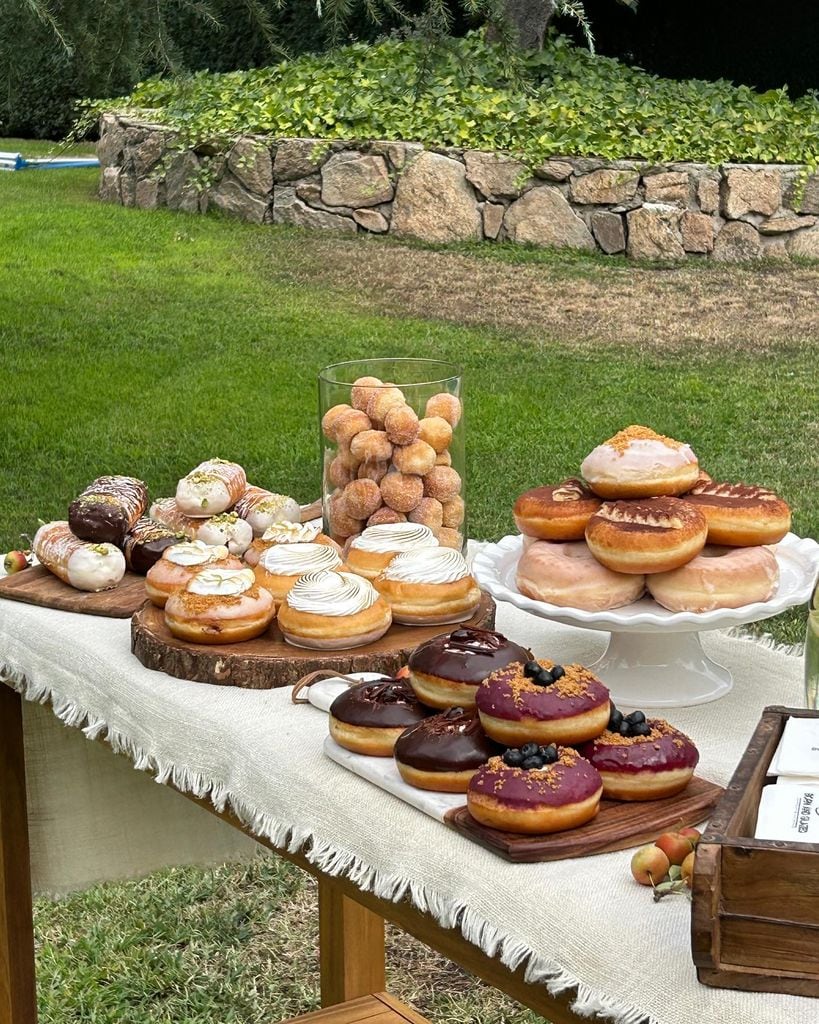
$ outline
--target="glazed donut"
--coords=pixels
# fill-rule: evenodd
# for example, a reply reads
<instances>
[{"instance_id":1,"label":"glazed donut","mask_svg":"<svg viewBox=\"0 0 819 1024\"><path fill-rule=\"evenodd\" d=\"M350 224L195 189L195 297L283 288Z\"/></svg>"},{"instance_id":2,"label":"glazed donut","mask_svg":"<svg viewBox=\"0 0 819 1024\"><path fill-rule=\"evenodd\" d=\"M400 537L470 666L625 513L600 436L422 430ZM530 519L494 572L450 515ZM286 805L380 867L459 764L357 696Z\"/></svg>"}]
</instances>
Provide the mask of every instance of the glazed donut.
<instances>
[{"instance_id":1,"label":"glazed donut","mask_svg":"<svg viewBox=\"0 0 819 1024\"><path fill-rule=\"evenodd\" d=\"M368 403L367 413L373 424L379 427L383 427L385 423L385 418L392 407L406 405L404 393L398 387L386 384L374 391Z\"/></svg>"},{"instance_id":2,"label":"glazed donut","mask_svg":"<svg viewBox=\"0 0 819 1024\"><path fill-rule=\"evenodd\" d=\"M340 446L349 446L354 437L358 434L372 429L372 424L365 412L354 409L342 412L333 422L333 429L336 443Z\"/></svg>"},{"instance_id":3,"label":"glazed donut","mask_svg":"<svg viewBox=\"0 0 819 1024\"><path fill-rule=\"evenodd\" d=\"M363 376L354 381L351 391L351 400L353 408L366 412L369 401L379 388L383 387L383 383L379 378L372 376Z\"/></svg>"},{"instance_id":4,"label":"glazed donut","mask_svg":"<svg viewBox=\"0 0 819 1024\"><path fill-rule=\"evenodd\" d=\"M362 431L354 436L350 443L350 450L353 456L361 462L389 462L393 454L393 445L385 431L372 429Z\"/></svg>"},{"instance_id":5,"label":"glazed donut","mask_svg":"<svg viewBox=\"0 0 819 1024\"><path fill-rule=\"evenodd\" d=\"M324 415L321 422L322 431L327 439L334 442L337 440L335 432L336 423L343 413L350 411L353 407L348 404L339 404L330 408Z\"/></svg>"},{"instance_id":6,"label":"glazed donut","mask_svg":"<svg viewBox=\"0 0 819 1024\"><path fill-rule=\"evenodd\" d=\"M227 644L245 641L263 634L275 617L275 608L272 596L257 584L252 569L230 569L208 568L198 573L187 584L170 595L165 606L165 624L175 637L192 643L211 644Z\"/></svg>"},{"instance_id":7,"label":"glazed donut","mask_svg":"<svg viewBox=\"0 0 819 1024\"><path fill-rule=\"evenodd\" d=\"M382 497L379 484L369 479L364 478L355 480L348 484L343 493L344 510L352 519L365 520L382 506Z\"/></svg>"},{"instance_id":8,"label":"glazed donut","mask_svg":"<svg viewBox=\"0 0 819 1024\"><path fill-rule=\"evenodd\" d=\"M429 791L466 793L470 780L478 769L499 752L498 747L484 733L476 713L460 707L454 707L432 717L427 718L402 733L395 744L394 753L396 765L403 780L413 787Z\"/></svg>"},{"instance_id":9,"label":"glazed donut","mask_svg":"<svg viewBox=\"0 0 819 1024\"><path fill-rule=\"evenodd\" d=\"M749 604L769 600L777 590L779 575L778 561L772 551L766 547L725 548L707 545L699 555L684 565L669 572L653 574L647 578L647 587L655 601L671 611L707 612L722 608L736 608Z\"/></svg>"},{"instance_id":10,"label":"glazed donut","mask_svg":"<svg viewBox=\"0 0 819 1024\"><path fill-rule=\"evenodd\" d=\"M254 537L259 537L274 523L285 521L301 522L301 510L299 505L292 497L268 491L264 488L248 485L242 495L236 503L233 510L239 517L247 521L252 528Z\"/></svg>"},{"instance_id":11,"label":"glazed donut","mask_svg":"<svg viewBox=\"0 0 819 1024\"><path fill-rule=\"evenodd\" d=\"M424 482L420 476L403 474L399 472L388 472L380 482L381 493L385 504L396 511L407 513L416 507L424 495Z\"/></svg>"},{"instance_id":12,"label":"glazed donut","mask_svg":"<svg viewBox=\"0 0 819 1024\"><path fill-rule=\"evenodd\" d=\"M481 592L463 556L458 552L448 548L434 547L422 547L400 553L393 558L382 573L375 578L374 585L391 606L394 621L410 625L430 625L460 622L471 618L480 604Z\"/></svg>"},{"instance_id":13,"label":"glazed donut","mask_svg":"<svg viewBox=\"0 0 819 1024\"><path fill-rule=\"evenodd\" d=\"M221 571L231 569L242 569L242 562L230 554L225 546L210 547L199 540L175 544L165 549L160 557L146 574L146 592L152 603L158 607L164 607L170 595L187 584L195 576L206 569L217 569Z\"/></svg>"},{"instance_id":14,"label":"glazed donut","mask_svg":"<svg viewBox=\"0 0 819 1024\"><path fill-rule=\"evenodd\" d=\"M570 478L555 486L536 487L520 495L515 504L513 514L518 528L523 535L551 541L570 541L583 540L586 524L603 502L578 479Z\"/></svg>"},{"instance_id":15,"label":"glazed donut","mask_svg":"<svg viewBox=\"0 0 819 1024\"><path fill-rule=\"evenodd\" d=\"M467 803L470 814L482 824L505 831L529 834L553 833L575 828L594 818L598 811L603 789L602 781L597 770L574 750L563 746L538 747L531 744L539 753L533 754L526 748L509 750L501 757L494 757L474 775L468 786Z\"/></svg>"},{"instance_id":16,"label":"glazed donut","mask_svg":"<svg viewBox=\"0 0 819 1024\"><path fill-rule=\"evenodd\" d=\"M396 404L389 408L384 420L384 427L389 441L398 445L409 445L418 438L420 429L418 416L409 406Z\"/></svg>"},{"instance_id":17,"label":"glazed donut","mask_svg":"<svg viewBox=\"0 0 819 1024\"><path fill-rule=\"evenodd\" d=\"M342 550L331 538L321 532L321 520L315 520L307 523L298 523L287 521L272 524L263 535L252 543L243 556L246 564L252 567L256 566L264 552L279 544L312 543L330 546L340 554Z\"/></svg>"},{"instance_id":18,"label":"glazed donut","mask_svg":"<svg viewBox=\"0 0 819 1024\"><path fill-rule=\"evenodd\" d=\"M368 527L352 541L347 550L346 556L350 570L369 579L373 579L380 574L397 554L427 547L437 547L438 543L432 531L427 527L420 524L408 523L384 523Z\"/></svg>"},{"instance_id":19,"label":"glazed donut","mask_svg":"<svg viewBox=\"0 0 819 1024\"><path fill-rule=\"evenodd\" d=\"M254 569L257 582L271 593L277 605L281 603L289 590L302 575L322 571L346 569L336 545L294 542L285 544L277 544L262 552Z\"/></svg>"},{"instance_id":20,"label":"glazed donut","mask_svg":"<svg viewBox=\"0 0 819 1024\"><path fill-rule=\"evenodd\" d=\"M587 669L580 664L559 665L543 659L511 664L492 673L478 688L476 702L484 729L491 738L506 745L515 746L529 742L575 744L598 736L606 728L610 714L609 690Z\"/></svg>"},{"instance_id":21,"label":"glazed donut","mask_svg":"<svg viewBox=\"0 0 819 1024\"><path fill-rule=\"evenodd\" d=\"M621 607L632 603L642 596L645 586L645 576L638 574L627 574L612 571L596 560L586 543L581 541L562 543L535 540L523 552L517 566L516 582L519 592L533 599L562 607L572 607L592 611L597 611Z\"/></svg>"},{"instance_id":22,"label":"glazed donut","mask_svg":"<svg viewBox=\"0 0 819 1024\"><path fill-rule=\"evenodd\" d=\"M594 449L584 460L581 466L581 473L593 491L604 498L614 499L651 497L683 494L694 485L699 475L698 461L690 446L659 434L643 426L630 426Z\"/></svg>"},{"instance_id":23,"label":"glazed donut","mask_svg":"<svg viewBox=\"0 0 819 1024\"><path fill-rule=\"evenodd\" d=\"M514 662L525 662L531 659L531 652L509 640L498 632L462 626L447 635L438 636L418 646L411 655L408 662L411 685L421 701L434 708L461 707L474 708L476 693L480 684L493 672Z\"/></svg>"},{"instance_id":24,"label":"glazed donut","mask_svg":"<svg viewBox=\"0 0 819 1024\"><path fill-rule=\"evenodd\" d=\"M620 573L643 574L670 571L688 562L701 551L706 541L707 526L704 514L686 501L669 497L659 497L640 500L605 503L591 518L586 528L586 540L593 555L606 567Z\"/></svg>"},{"instance_id":25,"label":"glazed donut","mask_svg":"<svg viewBox=\"0 0 819 1024\"><path fill-rule=\"evenodd\" d=\"M425 411L425 418L440 417L447 421L453 429L458 426L462 413L462 406L458 397L449 393L443 392L430 397L426 404Z\"/></svg>"},{"instance_id":26,"label":"glazed donut","mask_svg":"<svg viewBox=\"0 0 819 1024\"><path fill-rule=\"evenodd\" d=\"M598 770L602 779L604 794L607 798L625 801L638 801L660 799L672 796L683 790L691 779L699 758L697 748L687 736L660 719L647 719L640 710L625 716L613 707L609 727L599 737L579 746L578 752Z\"/></svg>"},{"instance_id":27,"label":"glazed donut","mask_svg":"<svg viewBox=\"0 0 819 1024\"><path fill-rule=\"evenodd\" d=\"M440 416L427 416L419 422L419 438L431 446L438 455L447 450L451 444L453 433L453 428L447 420Z\"/></svg>"},{"instance_id":28,"label":"glazed donut","mask_svg":"<svg viewBox=\"0 0 819 1024\"><path fill-rule=\"evenodd\" d=\"M447 528L456 529L464 522L465 514L465 504L463 500L460 496L456 496L442 503L442 525Z\"/></svg>"},{"instance_id":29,"label":"glazed donut","mask_svg":"<svg viewBox=\"0 0 819 1024\"><path fill-rule=\"evenodd\" d=\"M779 543L791 528L791 513L788 504L772 491L764 488L742 484L731 484L708 481L702 481L697 483L684 499L700 510L705 517L708 525L708 543L732 546L753 546Z\"/></svg>"},{"instance_id":30,"label":"glazed donut","mask_svg":"<svg viewBox=\"0 0 819 1024\"><path fill-rule=\"evenodd\" d=\"M179 480L175 496L179 511L188 516L209 518L232 508L247 490L247 480L245 471L239 464L221 459L215 458L201 463L196 468Z\"/></svg>"},{"instance_id":31,"label":"glazed donut","mask_svg":"<svg viewBox=\"0 0 819 1024\"><path fill-rule=\"evenodd\" d=\"M295 646L316 649L342 650L373 643L387 632L392 622L390 607L367 580L347 572L324 571L308 573L300 577L288 592L279 610L278 625L286 641Z\"/></svg>"},{"instance_id":32,"label":"glazed donut","mask_svg":"<svg viewBox=\"0 0 819 1024\"><path fill-rule=\"evenodd\" d=\"M419 503L407 516L408 521L416 523L420 523L427 526L435 532L439 530L443 524L443 505L437 499L425 497Z\"/></svg>"},{"instance_id":33,"label":"glazed donut","mask_svg":"<svg viewBox=\"0 0 819 1024\"><path fill-rule=\"evenodd\" d=\"M354 685L336 697L330 708L329 728L331 737L342 747L357 753L379 757L391 757L396 740L407 730L424 720L429 712L420 703L405 678L383 678Z\"/></svg>"},{"instance_id":34,"label":"glazed donut","mask_svg":"<svg viewBox=\"0 0 819 1024\"><path fill-rule=\"evenodd\" d=\"M462 483L460 476L456 470L450 466L442 466L436 465L423 477L423 491L424 495L438 499L443 503L451 500L460 494Z\"/></svg>"},{"instance_id":35,"label":"glazed donut","mask_svg":"<svg viewBox=\"0 0 819 1024\"><path fill-rule=\"evenodd\" d=\"M430 472L435 466L436 452L434 448L422 440L417 440L406 446L395 446L393 453L393 464L398 471L405 474L412 474L418 476L423 476Z\"/></svg>"}]
</instances>

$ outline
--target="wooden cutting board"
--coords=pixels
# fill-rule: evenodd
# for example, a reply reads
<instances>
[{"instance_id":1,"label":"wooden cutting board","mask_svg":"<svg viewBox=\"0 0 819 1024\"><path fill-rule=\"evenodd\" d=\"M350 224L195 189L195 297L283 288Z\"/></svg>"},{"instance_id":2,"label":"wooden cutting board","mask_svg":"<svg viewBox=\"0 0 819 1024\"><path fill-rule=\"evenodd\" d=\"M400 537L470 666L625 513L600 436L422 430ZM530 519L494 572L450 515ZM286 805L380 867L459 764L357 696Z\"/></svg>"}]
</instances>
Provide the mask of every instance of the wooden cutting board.
<instances>
[{"instance_id":1,"label":"wooden cutting board","mask_svg":"<svg viewBox=\"0 0 819 1024\"><path fill-rule=\"evenodd\" d=\"M145 577L127 571L117 587L111 590L95 593L80 591L65 583L42 566L37 565L13 574L0 578L0 597L44 607L48 607L64 611L118 618L130 618L146 601Z\"/></svg>"},{"instance_id":2,"label":"wooden cutting board","mask_svg":"<svg viewBox=\"0 0 819 1024\"><path fill-rule=\"evenodd\" d=\"M723 793L722 787L695 776L679 795L655 801L624 802L602 799L597 817L579 828L548 835L524 835L492 829L476 821L464 805L447 812L445 823L472 840L513 862L541 862L587 856L631 848L650 842L666 831L700 823L707 817Z\"/></svg>"},{"instance_id":3,"label":"wooden cutting board","mask_svg":"<svg viewBox=\"0 0 819 1024\"><path fill-rule=\"evenodd\" d=\"M334 652L303 649L287 644L275 623L261 637L236 644L206 645L195 644L174 638L165 624L163 611L147 603L132 618L132 651L141 663L147 667L185 680L255 689L266 689L294 684L305 675L316 670L330 668L343 674L354 672L377 672L392 676L405 664L412 650L422 642L458 627L452 624L421 627L394 624L380 640L362 647ZM495 602L484 593L478 610L468 622L460 624L489 629L494 628Z\"/></svg>"}]
</instances>

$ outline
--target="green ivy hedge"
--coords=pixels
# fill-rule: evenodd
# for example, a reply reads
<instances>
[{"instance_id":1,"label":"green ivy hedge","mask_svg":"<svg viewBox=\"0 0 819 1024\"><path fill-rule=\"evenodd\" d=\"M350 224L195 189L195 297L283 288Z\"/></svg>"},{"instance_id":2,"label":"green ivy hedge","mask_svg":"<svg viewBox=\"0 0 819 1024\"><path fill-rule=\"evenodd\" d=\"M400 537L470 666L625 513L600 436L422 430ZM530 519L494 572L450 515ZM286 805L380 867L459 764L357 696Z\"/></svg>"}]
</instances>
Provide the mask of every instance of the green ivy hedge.
<instances>
[{"instance_id":1,"label":"green ivy hedge","mask_svg":"<svg viewBox=\"0 0 819 1024\"><path fill-rule=\"evenodd\" d=\"M594 56L561 37L553 38L543 53L512 61L504 48L487 43L481 32L435 45L416 39L389 39L377 45L356 44L322 55L308 55L267 68L221 74L200 73L181 80L160 79L143 82L125 99L97 105L98 109L152 109L151 117L180 129L185 143L249 133L294 137L407 139L433 145L511 151L533 164L550 155L593 155L608 159L637 158L661 162L688 160L716 164L726 161L817 164L819 160L819 99L814 93L793 101L784 89L762 93L724 81L677 81L659 78L609 58Z\"/></svg>"}]
</instances>

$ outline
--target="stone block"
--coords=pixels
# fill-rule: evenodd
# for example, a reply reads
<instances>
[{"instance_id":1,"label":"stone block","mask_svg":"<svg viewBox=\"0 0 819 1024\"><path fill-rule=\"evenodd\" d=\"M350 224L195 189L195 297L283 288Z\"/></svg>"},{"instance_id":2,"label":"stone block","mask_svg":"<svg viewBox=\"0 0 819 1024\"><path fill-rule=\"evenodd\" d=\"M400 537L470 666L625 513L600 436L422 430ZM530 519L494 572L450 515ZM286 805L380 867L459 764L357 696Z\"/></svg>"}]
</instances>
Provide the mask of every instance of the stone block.
<instances>
[{"instance_id":1,"label":"stone block","mask_svg":"<svg viewBox=\"0 0 819 1024\"><path fill-rule=\"evenodd\" d=\"M703 174L698 180L696 187L696 201L702 213L715 214L719 212L720 202L720 177L718 173Z\"/></svg>"},{"instance_id":2,"label":"stone block","mask_svg":"<svg viewBox=\"0 0 819 1024\"><path fill-rule=\"evenodd\" d=\"M331 150L327 142L321 139L284 139L278 143L273 167L275 182L289 181L305 177L313 173L329 158Z\"/></svg>"},{"instance_id":3,"label":"stone block","mask_svg":"<svg viewBox=\"0 0 819 1024\"><path fill-rule=\"evenodd\" d=\"M273 188L273 162L269 147L261 140L246 137L238 140L232 148L227 159L228 168L238 181L249 191L268 198Z\"/></svg>"},{"instance_id":4,"label":"stone block","mask_svg":"<svg viewBox=\"0 0 819 1024\"><path fill-rule=\"evenodd\" d=\"M194 212L198 211L199 187L196 178L201 166L200 160L195 153L189 150L181 151L169 161L165 175L166 195L166 204L171 209L178 209L187 212Z\"/></svg>"},{"instance_id":5,"label":"stone block","mask_svg":"<svg viewBox=\"0 0 819 1024\"><path fill-rule=\"evenodd\" d=\"M571 198L577 204L616 204L626 202L634 197L639 184L639 174L632 171L602 168L572 179L570 190Z\"/></svg>"},{"instance_id":6,"label":"stone block","mask_svg":"<svg viewBox=\"0 0 819 1024\"><path fill-rule=\"evenodd\" d=\"M819 259L819 229L814 228L806 230L799 231L791 235L787 243L787 248L790 255L808 258Z\"/></svg>"},{"instance_id":7,"label":"stone block","mask_svg":"<svg viewBox=\"0 0 819 1024\"><path fill-rule=\"evenodd\" d=\"M808 176L807 180L797 178L794 184L796 196L796 207L801 213L814 214L819 214L819 173Z\"/></svg>"},{"instance_id":8,"label":"stone block","mask_svg":"<svg viewBox=\"0 0 819 1024\"><path fill-rule=\"evenodd\" d=\"M712 216L695 211L685 210L681 216L680 225L682 244L686 252L699 253L707 253L712 251L714 243L714 224Z\"/></svg>"},{"instance_id":9,"label":"stone block","mask_svg":"<svg viewBox=\"0 0 819 1024\"><path fill-rule=\"evenodd\" d=\"M625 224L623 218L620 214L607 211L596 211L591 214L590 223L592 232L599 246L605 254L612 254L623 252L626 247Z\"/></svg>"},{"instance_id":10,"label":"stone block","mask_svg":"<svg viewBox=\"0 0 819 1024\"><path fill-rule=\"evenodd\" d=\"M470 150L463 152L466 169L466 177L486 199L501 198L514 198L519 197L525 187L530 187L533 183L525 164L505 154Z\"/></svg>"},{"instance_id":11,"label":"stone block","mask_svg":"<svg viewBox=\"0 0 819 1024\"><path fill-rule=\"evenodd\" d=\"M628 232L627 255L632 258L655 260L677 260L685 257L680 230L681 212L677 207L650 203L627 214Z\"/></svg>"},{"instance_id":12,"label":"stone block","mask_svg":"<svg viewBox=\"0 0 819 1024\"><path fill-rule=\"evenodd\" d=\"M398 142L396 143L390 143L385 146L385 154L391 166L398 171L402 170L408 162L415 158L419 153L423 151L423 146L417 143L413 143Z\"/></svg>"},{"instance_id":13,"label":"stone block","mask_svg":"<svg viewBox=\"0 0 819 1024\"><path fill-rule=\"evenodd\" d=\"M505 236L513 241L545 246L574 248L592 251L596 249L594 239L583 221L573 210L559 189L553 186L542 186L531 190L508 207L504 219Z\"/></svg>"},{"instance_id":14,"label":"stone block","mask_svg":"<svg viewBox=\"0 0 819 1024\"><path fill-rule=\"evenodd\" d=\"M143 177L158 163L165 153L171 139L171 135L156 131L147 134L144 140L130 150L130 155L133 162L133 167L137 177Z\"/></svg>"},{"instance_id":15,"label":"stone block","mask_svg":"<svg viewBox=\"0 0 819 1024\"><path fill-rule=\"evenodd\" d=\"M361 155L353 150L333 154L321 170L321 200L326 206L357 208L376 206L393 198L394 191L385 159L379 155Z\"/></svg>"},{"instance_id":16,"label":"stone block","mask_svg":"<svg viewBox=\"0 0 819 1024\"><path fill-rule=\"evenodd\" d=\"M99 190L99 198L103 201L120 203L122 200L120 188L121 169L117 166L107 166L102 169Z\"/></svg>"},{"instance_id":17,"label":"stone block","mask_svg":"<svg viewBox=\"0 0 819 1024\"><path fill-rule=\"evenodd\" d=\"M645 197L645 202L670 204L687 207L690 197L690 186L688 173L682 172L665 172L644 177Z\"/></svg>"},{"instance_id":18,"label":"stone block","mask_svg":"<svg viewBox=\"0 0 819 1024\"><path fill-rule=\"evenodd\" d=\"M158 179L149 177L138 180L136 184L135 193L135 204L138 208L151 210L161 207L164 203L164 195L165 189L164 182Z\"/></svg>"},{"instance_id":19,"label":"stone block","mask_svg":"<svg viewBox=\"0 0 819 1024\"><path fill-rule=\"evenodd\" d=\"M779 170L732 167L726 170L722 185L722 209L725 216L732 220L738 219L748 214L759 214L771 216L780 208L782 201L782 182Z\"/></svg>"},{"instance_id":20,"label":"stone block","mask_svg":"<svg viewBox=\"0 0 819 1024\"><path fill-rule=\"evenodd\" d=\"M789 233L814 226L817 221L816 216L800 216L788 213L762 221L756 226L761 235L776 235Z\"/></svg>"},{"instance_id":21,"label":"stone block","mask_svg":"<svg viewBox=\"0 0 819 1024\"><path fill-rule=\"evenodd\" d=\"M483 231L486 238L493 240L498 238L503 222L505 207L500 204L486 202L483 206L482 214L483 218Z\"/></svg>"},{"instance_id":22,"label":"stone block","mask_svg":"<svg viewBox=\"0 0 819 1024\"><path fill-rule=\"evenodd\" d=\"M473 190L467 179L464 165L459 161L424 150L407 166L397 183L391 227L391 233L419 238L431 242L450 242L481 238L481 218Z\"/></svg>"},{"instance_id":23,"label":"stone block","mask_svg":"<svg viewBox=\"0 0 819 1024\"><path fill-rule=\"evenodd\" d=\"M332 231L351 234L357 233L357 225L353 219L324 211L313 209L297 197L295 188L276 185L273 191L273 224L287 224L308 229Z\"/></svg>"},{"instance_id":24,"label":"stone block","mask_svg":"<svg viewBox=\"0 0 819 1024\"><path fill-rule=\"evenodd\" d=\"M759 234L753 225L742 221L733 221L724 225L716 236L712 256L714 260L725 262L738 262L759 259L762 255L762 244Z\"/></svg>"},{"instance_id":25,"label":"stone block","mask_svg":"<svg viewBox=\"0 0 819 1024\"><path fill-rule=\"evenodd\" d=\"M366 230L372 233L386 233L389 229L389 222L384 214L377 210L370 208L365 208L353 211L353 218L356 223Z\"/></svg>"},{"instance_id":26,"label":"stone block","mask_svg":"<svg viewBox=\"0 0 819 1024\"><path fill-rule=\"evenodd\" d=\"M122 163L125 143L125 131L119 125L114 118L107 116L102 119L102 132L96 147L97 156L103 169L110 166L116 166Z\"/></svg>"},{"instance_id":27,"label":"stone block","mask_svg":"<svg viewBox=\"0 0 819 1024\"><path fill-rule=\"evenodd\" d=\"M573 172L572 164L566 161L556 160L548 160L533 170L535 175L540 178L551 181L562 182L567 180Z\"/></svg>"},{"instance_id":28,"label":"stone block","mask_svg":"<svg viewBox=\"0 0 819 1024\"><path fill-rule=\"evenodd\" d=\"M270 202L250 192L236 180L232 178L224 178L218 185L209 191L209 204L227 214L249 222L258 223L263 223Z\"/></svg>"}]
</instances>

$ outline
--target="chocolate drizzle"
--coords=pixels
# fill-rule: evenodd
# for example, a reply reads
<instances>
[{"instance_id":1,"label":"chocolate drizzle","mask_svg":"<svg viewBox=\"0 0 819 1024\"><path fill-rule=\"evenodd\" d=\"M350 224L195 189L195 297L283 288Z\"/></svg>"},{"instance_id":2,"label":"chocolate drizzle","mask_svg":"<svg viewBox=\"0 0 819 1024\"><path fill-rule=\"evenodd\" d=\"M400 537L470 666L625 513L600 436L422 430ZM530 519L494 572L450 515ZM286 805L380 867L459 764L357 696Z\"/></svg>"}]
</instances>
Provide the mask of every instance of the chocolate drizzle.
<instances>
[{"instance_id":1,"label":"chocolate drizzle","mask_svg":"<svg viewBox=\"0 0 819 1024\"><path fill-rule=\"evenodd\" d=\"M121 547L127 534L146 510L148 503L148 493L146 485L140 480L125 476L104 476L96 479L69 505L68 520L71 531L82 540L97 543L113 543Z\"/></svg>"},{"instance_id":2,"label":"chocolate drizzle","mask_svg":"<svg viewBox=\"0 0 819 1024\"><path fill-rule=\"evenodd\" d=\"M396 742L395 757L401 763L423 771L442 772L458 772L480 767L502 749L485 735L476 713L457 707L434 716L405 731Z\"/></svg>"},{"instance_id":3,"label":"chocolate drizzle","mask_svg":"<svg viewBox=\"0 0 819 1024\"><path fill-rule=\"evenodd\" d=\"M420 703L406 680L383 677L382 679L363 683L352 687L340 694L333 702L330 708L331 715L343 723L354 726L393 728L408 728L424 720L429 712Z\"/></svg>"},{"instance_id":4,"label":"chocolate drizzle","mask_svg":"<svg viewBox=\"0 0 819 1024\"><path fill-rule=\"evenodd\" d=\"M461 627L449 634L434 638L417 647L409 659L410 672L439 677L456 682L477 685L494 671L511 663L528 661L532 656L528 650L510 641L498 632L467 627Z\"/></svg>"},{"instance_id":5,"label":"chocolate drizzle","mask_svg":"<svg viewBox=\"0 0 819 1024\"><path fill-rule=\"evenodd\" d=\"M141 517L124 539L123 550L128 570L144 575L160 559L163 551L168 547L185 539L185 534L174 531L146 517Z\"/></svg>"}]
</instances>

